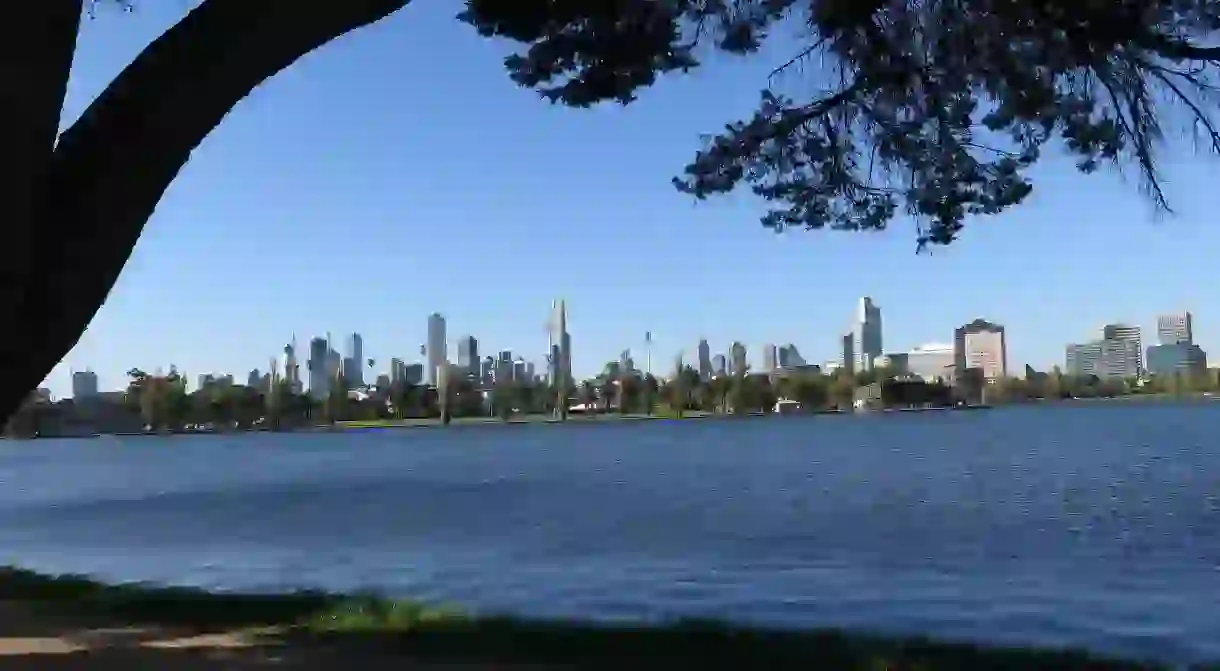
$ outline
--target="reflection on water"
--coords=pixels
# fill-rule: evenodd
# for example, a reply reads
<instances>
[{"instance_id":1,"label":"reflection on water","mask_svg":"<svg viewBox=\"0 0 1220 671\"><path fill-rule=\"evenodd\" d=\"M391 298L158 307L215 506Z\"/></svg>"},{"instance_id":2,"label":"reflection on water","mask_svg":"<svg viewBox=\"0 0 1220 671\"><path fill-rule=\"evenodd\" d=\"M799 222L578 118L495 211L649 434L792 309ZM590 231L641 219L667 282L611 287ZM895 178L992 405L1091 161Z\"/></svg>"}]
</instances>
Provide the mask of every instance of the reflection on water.
<instances>
[{"instance_id":1,"label":"reflection on water","mask_svg":"<svg viewBox=\"0 0 1220 671\"><path fill-rule=\"evenodd\" d=\"M115 579L142 579L230 589L369 588L495 612L610 618L721 617L784 625L846 626L1017 643L1072 645L1172 660L1220 659L1220 620L1214 610L1220 587L1220 454L1213 436L1220 405L1101 405L919 415L632 423L580 426L475 427L321 435L146 438L4 444L0 457L0 560L52 571L83 571Z\"/></svg>"}]
</instances>

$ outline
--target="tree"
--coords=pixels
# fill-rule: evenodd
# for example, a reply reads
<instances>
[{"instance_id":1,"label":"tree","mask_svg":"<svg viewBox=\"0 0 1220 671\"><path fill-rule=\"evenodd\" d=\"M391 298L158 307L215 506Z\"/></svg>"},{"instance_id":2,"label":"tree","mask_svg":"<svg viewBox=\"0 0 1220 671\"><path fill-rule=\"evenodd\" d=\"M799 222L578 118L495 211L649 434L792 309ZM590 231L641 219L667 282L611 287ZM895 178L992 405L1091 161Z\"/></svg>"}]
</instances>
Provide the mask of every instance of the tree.
<instances>
[{"instance_id":1,"label":"tree","mask_svg":"<svg viewBox=\"0 0 1220 671\"><path fill-rule=\"evenodd\" d=\"M806 42L778 72L822 55L830 65L825 93L809 99L789 97L770 81L752 118L732 124L697 153L675 185L701 199L748 184L773 206L762 219L765 226L869 230L882 229L902 210L916 216L919 248L953 242L968 215L994 214L1023 201L1033 187L1024 174L1050 142L1060 139L1086 173L1105 163L1134 163L1156 205L1169 208L1156 173L1156 152L1173 107L1204 137L1203 146L1220 152L1220 141L1207 100L1220 58L1220 47L1206 47L1220 27L1220 6L1205 0L713 0L582 2L575 0L468 0L460 18L484 35L510 39L528 47L505 61L511 78L561 104L582 108L604 101L630 102L660 74L696 68L701 49L753 54L781 20L801 21ZM331 40L397 12L410 0L352 0L304 3L294 0L204 0L153 42L61 133L61 114L85 0L23 2L0 59L5 78L22 92L0 107L5 180L0 180L8 260L0 273L0 358L13 364L0 388L0 417L6 417L76 343L117 279L154 208L195 147L260 83Z\"/></svg>"}]
</instances>

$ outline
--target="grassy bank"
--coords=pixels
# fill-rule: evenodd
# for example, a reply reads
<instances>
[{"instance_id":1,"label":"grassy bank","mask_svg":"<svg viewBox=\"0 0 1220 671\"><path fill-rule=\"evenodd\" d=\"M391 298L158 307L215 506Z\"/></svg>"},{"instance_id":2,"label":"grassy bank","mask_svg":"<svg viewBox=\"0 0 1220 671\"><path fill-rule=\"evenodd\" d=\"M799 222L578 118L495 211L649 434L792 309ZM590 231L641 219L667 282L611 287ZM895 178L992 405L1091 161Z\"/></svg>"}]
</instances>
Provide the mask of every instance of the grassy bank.
<instances>
[{"instance_id":1,"label":"grassy bank","mask_svg":"<svg viewBox=\"0 0 1220 671\"><path fill-rule=\"evenodd\" d=\"M1076 652L1018 650L852 635L829 631L770 631L694 622L652 627L604 626L572 622L531 621L502 618L467 618L453 611L367 597L310 593L276 596L212 594L195 590L139 585L108 586L80 577L51 577L16 569L0 569L0 602L22 604L44 615L131 624L188 627L201 632L279 626L282 645L324 642L328 646L351 644L366 649L370 643L421 660L483 664L488 668L517 663L557 664L567 668L621 669L632 664L656 663L656 668L860 669L869 671L999 669L1093 669L1110 671L1159 668L1152 665L1103 659Z\"/></svg>"}]
</instances>

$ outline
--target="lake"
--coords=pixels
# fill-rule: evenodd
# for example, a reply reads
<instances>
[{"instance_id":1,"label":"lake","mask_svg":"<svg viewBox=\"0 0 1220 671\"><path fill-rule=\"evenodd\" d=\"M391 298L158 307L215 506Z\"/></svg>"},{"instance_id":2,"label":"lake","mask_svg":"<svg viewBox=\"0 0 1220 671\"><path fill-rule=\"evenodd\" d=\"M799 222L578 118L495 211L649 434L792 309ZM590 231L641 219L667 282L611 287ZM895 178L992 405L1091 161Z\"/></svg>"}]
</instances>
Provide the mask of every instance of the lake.
<instances>
[{"instance_id":1,"label":"lake","mask_svg":"<svg viewBox=\"0 0 1220 671\"><path fill-rule=\"evenodd\" d=\"M82 572L113 580L138 579L223 589L369 589L495 613L603 618L711 617L776 625L841 627L1019 644L1066 645L1181 662L1220 657L1220 403L1113 403L955 412L549 425L484 426L285 435L265 434L0 442L0 562L52 572Z\"/></svg>"}]
</instances>

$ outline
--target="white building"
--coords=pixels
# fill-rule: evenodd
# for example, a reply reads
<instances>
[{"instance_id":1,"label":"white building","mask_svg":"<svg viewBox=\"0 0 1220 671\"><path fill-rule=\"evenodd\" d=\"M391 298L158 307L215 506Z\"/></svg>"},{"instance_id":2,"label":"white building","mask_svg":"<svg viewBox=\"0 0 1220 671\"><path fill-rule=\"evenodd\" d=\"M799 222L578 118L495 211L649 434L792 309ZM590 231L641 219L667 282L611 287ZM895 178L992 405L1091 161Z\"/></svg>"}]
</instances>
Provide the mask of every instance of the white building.
<instances>
[{"instance_id":1,"label":"white building","mask_svg":"<svg viewBox=\"0 0 1220 671\"><path fill-rule=\"evenodd\" d=\"M949 382L952 378L955 353L954 345L948 344L933 343L916 347L906 353L906 367L909 374L917 376L928 382L941 381Z\"/></svg>"}]
</instances>

